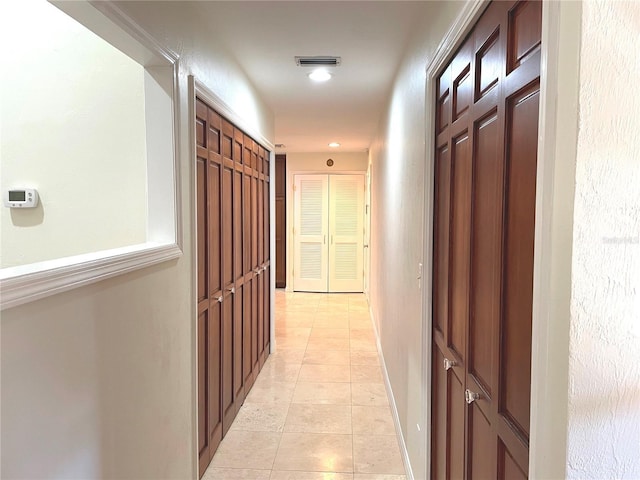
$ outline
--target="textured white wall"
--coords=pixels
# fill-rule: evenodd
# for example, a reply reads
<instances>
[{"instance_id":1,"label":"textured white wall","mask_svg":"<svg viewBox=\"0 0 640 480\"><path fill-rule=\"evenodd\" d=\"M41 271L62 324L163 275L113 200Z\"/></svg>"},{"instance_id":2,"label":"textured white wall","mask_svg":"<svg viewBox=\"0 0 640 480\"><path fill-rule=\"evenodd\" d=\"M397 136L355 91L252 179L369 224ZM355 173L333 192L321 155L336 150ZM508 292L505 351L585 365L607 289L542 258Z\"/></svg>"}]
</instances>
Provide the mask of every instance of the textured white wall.
<instances>
[{"instance_id":1,"label":"textured white wall","mask_svg":"<svg viewBox=\"0 0 640 480\"><path fill-rule=\"evenodd\" d=\"M638 48L640 40L640 5L636 2L590 0L583 3L583 13L580 82L580 119L577 156L570 341L567 476L573 479L640 479L640 155L640 98L635 91L640 75Z\"/></svg>"},{"instance_id":2,"label":"textured white wall","mask_svg":"<svg viewBox=\"0 0 640 480\"><path fill-rule=\"evenodd\" d=\"M427 104L432 99L425 99L425 68L464 3L460 2L426 2L421 16L417 20L421 25L409 43L391 91L389 102L377 135L370 148L372 192L371 219L371 277L370 296L372 310L376 324L413 473L416 479L426 478L426 442L425 421L428 390L424 380L424 370L427 360L423 356L422 291L418 276L419 263L424 263L424 273L430 270L431 259L423 259L423 241L424 175L427 159L425 148L425 119Z\"/></svg>"},{"instance_id":3,"label":"textured white wall","mask_svg":"<svg viewBox=\"0 0 640 480\"><path fill-rule=\"evenodd\" d=\"M30 0L21 2L3 2L0 6L0 39L6 47L4 66L6 73L0 83L0 128L1 190L22 186L38 188L40 203L37 208L19 210L0 207L1 236L0 267L9 267L146 242L147 215L146 192L146 155L144 101L144 71L142 67L44 0Z\"/></svg>"},{"instance_id":4,"label":"textured white wall","mask_svg":"<svg viewBox=\"0 0 640 480\"><path fill-rule=\"evenodd\" d=\"M1 320L1 430L2 452L0 477L10 479L58 478L63 479L196 479L194 384L195 321L193 283L192 219L194 215L193 163L189 132L193 120L188 116L187 75L191 72L267 138L273 139L273 116L229 53L220 47L190 4L159 2L124 3L121 7L163 45L181 54L178 108L179 169L181 177L182 225L185 234L184 255L179 259L4 311Z\"/></svg>"}]
</instances>

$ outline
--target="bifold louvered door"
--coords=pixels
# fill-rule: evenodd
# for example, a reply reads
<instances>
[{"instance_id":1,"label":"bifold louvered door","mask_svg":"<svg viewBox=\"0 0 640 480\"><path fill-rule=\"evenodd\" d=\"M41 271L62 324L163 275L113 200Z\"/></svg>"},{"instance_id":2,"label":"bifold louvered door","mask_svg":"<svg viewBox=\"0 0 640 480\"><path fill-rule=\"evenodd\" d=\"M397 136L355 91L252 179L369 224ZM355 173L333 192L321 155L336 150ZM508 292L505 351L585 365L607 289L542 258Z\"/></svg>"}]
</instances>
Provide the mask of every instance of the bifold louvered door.
<instances>
[{"instance_id":1,"label":"bifold louvered door","mask_svg":"<svg viewBox=\"0 0 640 480\"><path fill-rule=\"evenodd\" d=\"M299 291L328 292L363 292L364 206L364 175L295 175L294 228L294 290Z\"/></svg>"}]
</instances>

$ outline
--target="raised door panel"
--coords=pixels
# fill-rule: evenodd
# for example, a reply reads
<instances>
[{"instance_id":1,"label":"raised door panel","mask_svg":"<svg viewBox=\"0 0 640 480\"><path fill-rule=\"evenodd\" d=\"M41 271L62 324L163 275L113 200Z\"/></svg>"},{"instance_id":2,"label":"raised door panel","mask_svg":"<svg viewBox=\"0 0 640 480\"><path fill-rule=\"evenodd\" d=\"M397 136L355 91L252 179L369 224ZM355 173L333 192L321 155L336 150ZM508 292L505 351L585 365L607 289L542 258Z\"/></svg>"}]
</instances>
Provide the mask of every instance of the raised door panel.
<instances>
[{"instance_id":1,"label":"raised door panel","mask_svg":"<svg viewBox=\"0 0 640 480\"><path fill-rule=\"evenodd\" d=\"M327 240L328 218L328 175L295 175L294 228L294 291L326 292L328 287L328 255Z\"/></svg>"},{"instance_id":2,"label":"raised door panel","mask_svg":"<svg viewBox=\"0 0 640 480\"><path fill-rule=\"evenodd\" d=\"M470 233L472 170L470 140L469 136L466 132L452 140L452 213L450 231L450 297L447 345L456 355L456 360L464 362L466 358L466 332L468 324L468 308L470 253Z\"/></svg>"},{"instance_id":3,"label":"raised door panel","mask_svg":"<svg viewBox=\"0 0 640 480\"><path fill-rule=\"evenodd\" d=\"M222 346L221 372L222 378L222 384L221 395L223 418L223 436L228 431L235 416L237 411L235 403L234 368L235 357L234 326L234 295L229 295L222 303L221 309L222 319L222 330L221 334Z\"/></svg>"},{"instance_id":4,"label":"raised door panel","mask_svg":"<svg viewBox=\"0 0 640 480\"><path fill-rule=\"evenodd\" d=\"M222 347L221 304L214 300L208 310L207 327L207 377L208 385L207 389L208 393L208 423L207 428L209 445L211 446L211 455L213 453L221 441L223 434L221 394L221 381Z\"/></svg>"},{"instance_id":5,"label":"raised door panel","mask_svg":"<svg viewBox=\"0 0 640 480\"><path fill-rule=\"evenodd\" d=\"M328 274L329 280L328 291L333 292L362 292L364 281L364 260L364 175L330 175L329 180L329 270Z\"/></svg>"},{"instance_id":6,"label":"raised door panel","mask_svg":"<svg viewBox=\"0 0 640 480\"><path fill-rule=\"evenodd\" d=\"M265 361L270 353L270 343L271 323L270 319L271 305L271 300L270 275L271 269L268 265L263 273L264 279L264 292L263 296L264 312L263 320L264 326L264 351Z\"/></svg>"},{"instance_id":7,"label":"raised door panel","mask_svg":"<svg viewBox=\"0 0 640 480\"><path fill-rule=\"evenodd\" d=\"M252 220L251 231L251 269L254 270L258 267L258 234L259 230L258 221L258 178L251 176L251 216Z\"/></svg>"},{"instance_id":8,"label":"raised door panel","mask_svg":"<svg viewBox=\"0 0 640 480\"><path fill-rule=\"evenodd\" d=\"M243 373L245 388L246 395L254 382L253 373L252 350L253 339L252 324L252 289L253 279L245 281L243 288Z\"/></svg>"},{"instance_id":9,"label":"raised door panel","mask_svg":"<svg viewBox=\"0 0 640 480\"><path fill-rule=\"evenodd\" d=\"M251 339L251 355L252 369L254 380L259 372L260 367L259 363L260 357L259 353L260 351L259 325L258 316L259 304L258 277L256 274L251 282Z\"/></svg>"},{"instance_id":10,"label":"raised door panel","mask_svg":"<svg viewBox=\"0 0 640 480\"><path fill-rule=\"evenodd\" d=\"M435 176L434 243L433 266L434 264L433 285L433 326L444 337L448 322L449 286L449 229L451 210L451 167L448 144L446 144L437 150L435 165Z\"/></svg>"},{"instance_id":11,"label":"raised door panel","mask_svg":"<svg viewBox=\"0 0 640 480\"><path fill-rule=\"evenodd\" d=\"M251 253L251 228L253 221L251 214L251 176L246 174L243 175L244 183L243 192L244 196L243 205L243 219L244 223L243 228L243 271L245 275L249 274L252 270Z\"/></svg>"}]
</instances>

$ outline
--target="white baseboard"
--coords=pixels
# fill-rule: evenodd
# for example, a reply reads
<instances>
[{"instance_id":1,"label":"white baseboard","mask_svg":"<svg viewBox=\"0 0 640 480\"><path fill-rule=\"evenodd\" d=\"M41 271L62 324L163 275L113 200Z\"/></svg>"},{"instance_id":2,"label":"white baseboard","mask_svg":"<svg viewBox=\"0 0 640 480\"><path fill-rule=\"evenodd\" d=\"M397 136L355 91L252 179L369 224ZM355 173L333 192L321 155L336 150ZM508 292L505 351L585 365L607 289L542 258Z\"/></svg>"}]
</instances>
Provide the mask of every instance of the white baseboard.
<instances>
[{"instance_id":1,"label":"white baseboard","mask_svg":"<svg viewBox=\"0 0 640 480\"><path fill-rule=\"evenodd\" d=\"M376 344L379 358L381 363L381 367L384 379L385 386L389 402L399 444L401 454L405 468L406 474L408 480L415 480L411 465L405 440L401 427L397 408L383 354L379 334L370 304L369 305L369 309L370 319L372 323L376 339Z\"/></svg>"}]
</instances>

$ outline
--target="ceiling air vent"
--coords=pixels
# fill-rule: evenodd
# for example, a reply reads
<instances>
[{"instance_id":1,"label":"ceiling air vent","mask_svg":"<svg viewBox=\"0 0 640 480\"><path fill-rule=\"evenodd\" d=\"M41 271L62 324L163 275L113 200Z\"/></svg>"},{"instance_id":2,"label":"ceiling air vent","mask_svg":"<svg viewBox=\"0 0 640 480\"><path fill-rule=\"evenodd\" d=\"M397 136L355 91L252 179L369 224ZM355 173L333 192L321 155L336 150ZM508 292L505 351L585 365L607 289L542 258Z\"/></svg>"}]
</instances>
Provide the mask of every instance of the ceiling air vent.
<instances>
[{"instance_id":1,"label":"ceiling air vent","mask_svg":"<svg viewBox=\"0 0 640 480\"><path fill-rule=\"evenodd\" d=\"M329 56L296 56L295 59L297 65L303 67L335 67L341 65L341 57Z\"/></svg>"}]
</instances>

